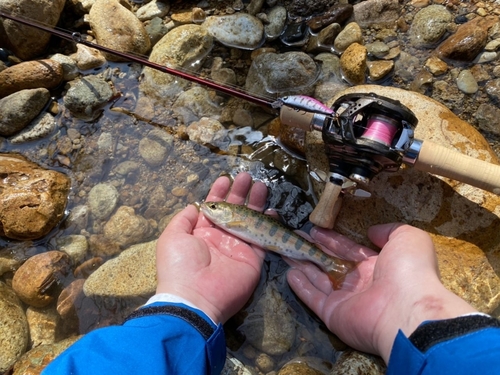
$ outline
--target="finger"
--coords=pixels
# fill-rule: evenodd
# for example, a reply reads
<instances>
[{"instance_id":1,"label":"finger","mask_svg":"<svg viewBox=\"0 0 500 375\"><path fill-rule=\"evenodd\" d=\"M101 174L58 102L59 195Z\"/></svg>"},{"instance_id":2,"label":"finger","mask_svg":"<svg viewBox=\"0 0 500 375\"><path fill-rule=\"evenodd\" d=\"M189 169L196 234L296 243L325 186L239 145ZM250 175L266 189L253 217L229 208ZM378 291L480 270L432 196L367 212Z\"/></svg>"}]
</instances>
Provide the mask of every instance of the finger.
<instances>
[{"instance_id":1,"label":"finger","mask_svg":"<svg viewBox=\"0 0 500 375\"><path fill-rule=\"evenodd\" d=\"M223 176L216 179L211 188L206 198L206 202L215 201L221 201L225 199L230 189L231 185L231 180L227 176Z\"/></svg>"},{"instance_id":2,"label":"finger","mask_svg":"<svg viewBox=\"0 0 500 375\"><path fill-rule=\"evenodd\" d=\"M231 187L231 189L226 199L227 202L237 204L243 204L246 202L247 196L252 186L252 177L247 173L243 172L238 174L235 178Z\"/></svg>"},{"instance_id":3,"label":"finger","mask_svg":"<svg viewBox=\"0 0 500 375\"><path fill-rule=\"evenodd\" d=\"M316 289L327 295L333 291L331 282L327 275L323 272L316 266L309 262L293 260L285 257L283 257L286 263L290 265L292 269L298 270L302 272Z\"/></svg>"},{"instance_id":4,"label":"finger","mask_svg":"<svg viewBox=\"0 0 500 375\"><path fill-rule=\"evenodd\" d=\"M189 205L173 217L170 222L165 229L164 233L172 232L175 233L186 233L191 234L198 221L198 217L199 213L197 209L194 205Z\"/></svg>"},{"instance_id":5,"label":"finger","mask_svg":"<svg viewBox=\"0 0 500 375\"><path fill-rule=\"evenodd\" d=\"M314 242L316 242L321 245L324 251L348 260L359 262L369 257L377 254L375 251L359 244L334 231L317 227L313 227L310 232L310 235Z\"/></svg>"},{"instance_id":6,"label":"finger","mask_svg":"<svg viewBox=\"0 0 500 375\"><path fill-rule=\"evenodd\" d=\"M290 286L297 296L322 319L321 313L323 309L325 303L327 299L327 295L315 287L315 286L302 271L295 269L291 269L287 274L287 280Z\"/></svg>"},{"instance_id":7,"label":"finger","mask_svg":"<svg viewBox=\"0 0 500 375\"><path fill-rule=\"evenodd\" d=\"M266 185L262 182L258 181L255 181L251 188L250 193L248 199L248 207L257 211L262 212L266 206L268 190Z\"/></svg>"},{"instance_id":8,"label":"finger","mask_svg":"<svg viewBox=\"0 0 500 375\"><path fill-rule=\"evenodd\" d=\"M382 224L376 225L371 226L368 230L368 237L374 244L380 248L383 248L388 241L391 236L397 229L403 225L402 223L390 223L386 224Z\"/></svg>"}]
</instances>

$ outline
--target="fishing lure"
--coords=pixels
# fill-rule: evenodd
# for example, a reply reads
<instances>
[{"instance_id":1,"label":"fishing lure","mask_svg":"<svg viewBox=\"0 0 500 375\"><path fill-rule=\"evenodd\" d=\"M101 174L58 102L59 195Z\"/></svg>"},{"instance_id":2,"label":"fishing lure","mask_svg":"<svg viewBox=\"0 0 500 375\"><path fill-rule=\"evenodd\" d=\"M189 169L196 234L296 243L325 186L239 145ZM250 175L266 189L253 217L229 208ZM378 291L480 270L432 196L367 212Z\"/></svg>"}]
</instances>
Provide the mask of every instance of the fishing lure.
<instances>
[{"instance_id":1,"label":"fishing lure","mask_svg":"<svg viewBox=\"0 0 500 375\"><path fill-rule=\"evenodd\" d=\"M316 99L303 95L293 95L280 98L270 105L274 108L280 108L285 105L297 109L301 109L305 111L327 115L333 115L334 111L323 103Z\"/></svg>"}]
</instances>

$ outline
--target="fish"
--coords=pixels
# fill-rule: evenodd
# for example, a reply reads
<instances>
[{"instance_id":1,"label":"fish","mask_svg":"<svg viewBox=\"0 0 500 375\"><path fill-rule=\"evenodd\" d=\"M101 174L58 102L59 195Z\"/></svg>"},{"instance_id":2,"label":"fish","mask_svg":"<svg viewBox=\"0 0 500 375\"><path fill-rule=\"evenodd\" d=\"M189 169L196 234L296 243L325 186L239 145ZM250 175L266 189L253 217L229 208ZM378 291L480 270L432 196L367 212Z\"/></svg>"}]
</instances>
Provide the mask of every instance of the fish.
<instances>
[{"instance_id":1,"label":"fish","mask_svg":"<svg viewBox=\"0 0 500 375\"><path fill-rule=\"evenodd\" d=\"M202 202L199 206L200 212L216 226L246 242L259 246L265 249L295 260L312 262L328 275L334 289L340 289L347 274L355 269L356 263L333 256L326 253L313 243L307 240L272 217L253 210L243 205L232 204L227 202Z\"/></svg>"}]
</instances>

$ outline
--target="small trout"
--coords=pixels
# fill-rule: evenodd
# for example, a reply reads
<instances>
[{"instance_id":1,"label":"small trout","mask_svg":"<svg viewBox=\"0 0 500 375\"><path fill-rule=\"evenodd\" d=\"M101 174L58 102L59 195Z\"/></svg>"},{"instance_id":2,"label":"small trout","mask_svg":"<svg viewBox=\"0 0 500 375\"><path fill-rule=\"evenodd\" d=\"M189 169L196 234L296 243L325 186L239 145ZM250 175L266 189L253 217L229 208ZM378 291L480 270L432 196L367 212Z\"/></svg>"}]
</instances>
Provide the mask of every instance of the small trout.
<instances>
[{"instance_id":1,"label":"small trout","mask_svg":"<svg viewBox=\"0 0 500 375\"><path fill-rule=\"evenodd\" d=\"M225 202L205 202L200 204L200 211L214 224L246 242L250 243L292 259L309 261L315 264L327 273L335 289L340 288L346 275L355 268L356 263L335 257L325 253L317 246L303 238L274 219L268 216L241 205L232 204Z\"/></svg>"}]
</instances>

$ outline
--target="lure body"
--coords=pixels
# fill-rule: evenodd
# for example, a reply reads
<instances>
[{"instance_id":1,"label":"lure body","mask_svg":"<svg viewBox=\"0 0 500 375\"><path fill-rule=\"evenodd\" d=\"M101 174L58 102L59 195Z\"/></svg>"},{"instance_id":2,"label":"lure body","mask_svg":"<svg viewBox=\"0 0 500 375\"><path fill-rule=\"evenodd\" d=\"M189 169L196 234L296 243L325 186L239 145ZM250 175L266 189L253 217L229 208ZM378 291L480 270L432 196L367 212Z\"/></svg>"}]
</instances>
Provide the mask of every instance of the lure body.
<instances>
[{"instance_id":1,"label":"lure body","mask_svg":"<svg viewBox=\"0 0 500 375\"><path fill-rule=\"evenodd\" d=\"M300 109L309 112L318 113L328 115L333 115L334 111L329 107L324 104L318 100L304 95L292 95L280 98L276 101L271 104L273 108L280 108L284 105L297 109Z\"/></svg>"}]
</instances>

